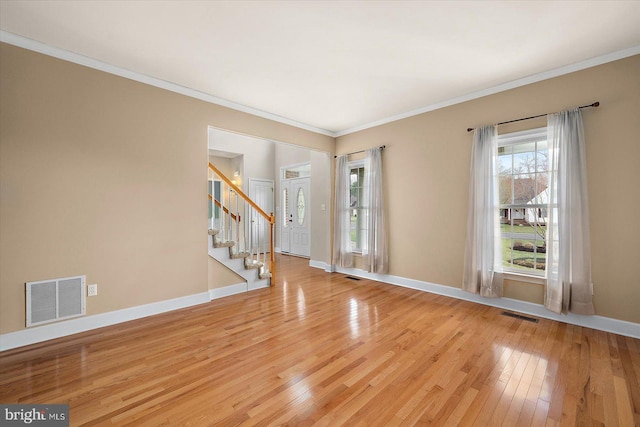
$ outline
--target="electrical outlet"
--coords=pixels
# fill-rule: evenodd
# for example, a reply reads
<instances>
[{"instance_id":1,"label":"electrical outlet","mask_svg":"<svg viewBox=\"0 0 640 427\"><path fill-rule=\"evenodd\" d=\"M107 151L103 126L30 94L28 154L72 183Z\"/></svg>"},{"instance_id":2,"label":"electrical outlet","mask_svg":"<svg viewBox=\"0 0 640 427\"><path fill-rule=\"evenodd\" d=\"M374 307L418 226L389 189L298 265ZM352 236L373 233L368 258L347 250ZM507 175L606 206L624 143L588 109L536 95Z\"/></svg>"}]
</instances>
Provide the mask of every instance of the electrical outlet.
<instances>
[{"instance_id":1,"label":"electrical outlet","mask_svg":"<svg viewBox=\"0 0 640 427\"><path fill-rule=\"evenodd\" d=\"M88 288L87 292L88 296L96 296L98 293L98 285L96 284L91 284L93 285L89 285Z\"/></svg>"}]
</instances>

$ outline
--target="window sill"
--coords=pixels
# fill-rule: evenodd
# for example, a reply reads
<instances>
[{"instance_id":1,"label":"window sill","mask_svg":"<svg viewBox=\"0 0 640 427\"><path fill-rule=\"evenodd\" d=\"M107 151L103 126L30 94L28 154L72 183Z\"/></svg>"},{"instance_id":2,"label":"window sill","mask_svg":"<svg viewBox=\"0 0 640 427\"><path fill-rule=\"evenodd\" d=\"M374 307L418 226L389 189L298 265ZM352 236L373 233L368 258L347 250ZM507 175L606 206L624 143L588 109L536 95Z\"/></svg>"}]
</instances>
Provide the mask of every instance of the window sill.
<instances>
[{"instance_id":1,"label":"window sill","mask_svg":"<svg viewBox=\"0 0 640 427\"><path fill-rule=\"evenodd\" d=\"M504 272L503 275L504 279L523 282L541 285L546 285L546 278L544 277L517 273L511 272Z\"/></svg>"}]
</instances>

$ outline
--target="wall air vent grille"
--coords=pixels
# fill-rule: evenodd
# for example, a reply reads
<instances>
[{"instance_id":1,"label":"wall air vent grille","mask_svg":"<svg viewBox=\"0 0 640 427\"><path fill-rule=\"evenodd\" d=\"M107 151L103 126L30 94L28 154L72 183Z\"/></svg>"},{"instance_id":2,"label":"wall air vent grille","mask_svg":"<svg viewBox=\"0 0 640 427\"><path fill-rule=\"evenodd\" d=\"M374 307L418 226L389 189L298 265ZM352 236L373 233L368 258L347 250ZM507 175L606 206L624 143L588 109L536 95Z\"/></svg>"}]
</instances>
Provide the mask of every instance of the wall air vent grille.
<instances>
[{"instance_id":1,"label":"wall air vent grille","mask_svg":"<svg viewBox=\"0 0 640 427\"><path fill-rule=\"evenodd\" d=\"M28 327L85 315L85 276L71 277L26 283L26 326Z\"/></svg>"},{"instance_id":2,"label":"wall air vent grille","mask_svg":"<svg viewBox=\"0 0 640 427\"><path fill-rule=\"evenodd\" d=\"M515 318L535 323L538 323L538 319L527 316L521 315L514 313L503 311L501 315Z\"/></svg>"}]
</instances>

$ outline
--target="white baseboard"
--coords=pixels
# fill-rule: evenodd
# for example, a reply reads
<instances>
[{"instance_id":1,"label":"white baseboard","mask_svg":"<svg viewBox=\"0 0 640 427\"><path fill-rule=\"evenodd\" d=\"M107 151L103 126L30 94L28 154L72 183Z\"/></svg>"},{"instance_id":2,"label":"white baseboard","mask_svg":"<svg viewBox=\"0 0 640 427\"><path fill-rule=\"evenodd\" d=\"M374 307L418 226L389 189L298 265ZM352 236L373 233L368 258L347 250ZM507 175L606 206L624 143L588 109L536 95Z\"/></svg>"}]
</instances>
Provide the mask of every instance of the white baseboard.
<instances>
[{"instance_id":1,"label":"white baseboard","mask_svg":"<svg viewBox=\"0 0 640 427\"><path fill-rule=\"evenodd\" d=\"M394 285L473 302L543 318L554 320L561 322L618 334L640 339L640 324L596 315L588 316L570 313L566 315L560 315L550 311L542 305L508 298L486 298L466 292L459 288L431 283L387 274L376 274L353 268L343 268L335 266L335 271L341 273ZM319 262L314 262L313 267L322 268L329 272L332 266Z\"/></svg>"},{"instance_id":2,"label":"white baseboard","mask_svg":"<svg viewBox=\"0 0 640 427\"><path fill-rule=\"evenodd\" d=\"M309 260L309 265L310 267L322 269L329 273L336 272L335 267L333 264L329 264L322 261L313 260Z\"/></svg>"},{"instance_id":3,"label":"white baseboard","mask_svg":"<svg viewBox=\"0 0 640 427\"><path fill-rule=\"evenodd\" d=\"M220 288L212 289L209 290L209 294L210 300L212 300L221 298L241 293L244 293L248 291L248 286L246 282L242 282L240 283Z\"/></svg>"},{"instance_id":4,"label":"white baseboard","mask_svg":"<svg viewBox=\"0 0 640 427\"><path fill-rule=\"evenodd\" d=\"M95 315L87 316L30 328L18 331L0 335L0 351L8 350L45 341L91 330L124 322L205 303L212 300L248 291L246 281L237 284L215 289L211 289L207 292L187 296L128 308Z\"/></svg>"},{"instance_id":5,"label":"white baseboard","mask_svg":"<svg viewBox=\"0 0 640 427\"><path fill-rule=\"evenodd\" d=\"M177 298L94 315L87 316L30 328L0 335L0 351L3 351L66 336L141 318L209 302L210 301L209 292L204 292L196 294Z\"/></svg>"},{"instance_id":6,"label":"white baseboard","mask_svg":"<svg viewBox=\"0 0 640 427\"><path fill-rule=\"evenodd\" d=\"M0 351L8 350L120 323L208 302L211 300L240 293L247 292L247 283L241 283L212 290L206 292L114 311L30 328L0 335ZM341 273L394 285L478 303L561 322L595 329L640 339L640 324L599 316L586 316L571 314L559 315L548 310L543 305L506 298L484 298L477 295L465 292L458 288L390 275L370 273L359 269L338 267L319 261L310 260L309 266L331 272L335 271Z\"/></svg>"}]
</instances>

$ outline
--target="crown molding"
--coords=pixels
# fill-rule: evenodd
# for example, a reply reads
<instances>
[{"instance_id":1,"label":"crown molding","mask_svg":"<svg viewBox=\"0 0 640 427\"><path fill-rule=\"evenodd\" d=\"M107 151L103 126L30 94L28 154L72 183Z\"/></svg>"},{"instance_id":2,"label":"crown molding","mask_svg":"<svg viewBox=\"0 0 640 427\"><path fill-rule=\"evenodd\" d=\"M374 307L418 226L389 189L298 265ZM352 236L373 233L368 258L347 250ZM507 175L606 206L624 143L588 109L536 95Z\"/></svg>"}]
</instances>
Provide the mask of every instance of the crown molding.
<instances>
[{"instance_id":1,"label":"crown molding","mask_svg":"<svg viewBox=\"0 0 640 427\"><path fill-rule=\"evenodd\" d=\"M563 75L633 56L640 54L640 45L627 49L596 57L583 61L551 70L529 76L485 89L447 100L414 110L358 126L344 130L335 133L335 138L389 123L446 107L494 94Z\"/></svg>"},{"instance_id":2,"label":"crown molding","mask_svg":"<svg viewBox=\"0 0 640 427\"><path fill-rule=\"evenodd\" d=\"M146 84L177 93L213 104L221 106L309 131L335 138L335 133L324 129L319 128L274 114L240 104L194 89L140 73L123 68L70 51L48 45L4 30L0 30L0 41L12 45L84 66Z\"/></svg>"},{"instance_id":3,"label":"crown molding","mask_svg":"<svg viewBox=\"0 0 640 427\"><path fill-rule=\"evenodd\" d=\"M52 46L21 36L0 29L0 42L6 43L64 60L160 88L207 102L316 133L336 138L421 114L483 97L567 74L640 54L640 45L600 56L498 85L399 114L340 131L334 132L299 122L274 114L243 105L190 88L123 68L79 54Z\"/></svg>"}]
</instances>

